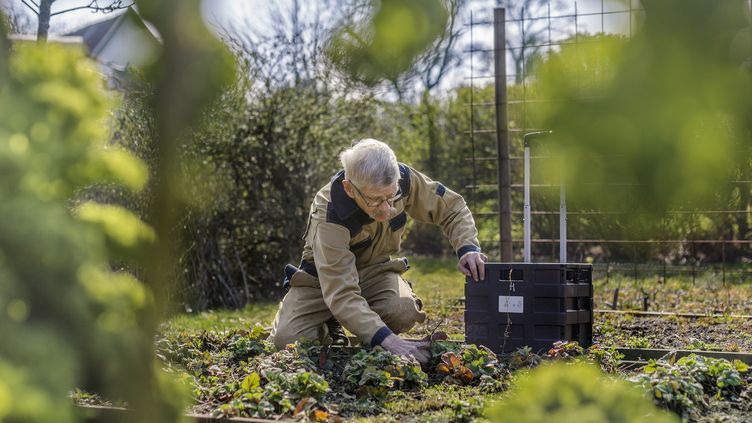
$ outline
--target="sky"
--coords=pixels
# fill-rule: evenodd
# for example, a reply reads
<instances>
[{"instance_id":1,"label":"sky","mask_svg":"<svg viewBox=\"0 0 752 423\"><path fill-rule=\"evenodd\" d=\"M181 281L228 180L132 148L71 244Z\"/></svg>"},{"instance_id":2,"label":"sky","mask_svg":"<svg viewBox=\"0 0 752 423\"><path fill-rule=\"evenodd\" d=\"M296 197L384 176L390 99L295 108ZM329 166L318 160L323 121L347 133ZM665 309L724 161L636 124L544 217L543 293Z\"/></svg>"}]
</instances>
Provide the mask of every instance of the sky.
<instances>
[{"instance_id":1,"label":"sky","mask_svg":"<svg viewBox=\"0 0 752 423\"><path fill-rule=\"evenodd\" d=\"M207 22L215 26L221 26L240 25L249 22L254 22L259 30L269 26L268 0L202 0L202 11ZM629 0L562 0L566 5L566 10L558 14L571 14L576 6L579 15L579 26L590 32L596 32L603 29L607 31L622 32L628 24L626 15L611 12L628 9ZM51 21L51 32L60 34L74 30L85 25L110 18L110 15L84 10L80 10L53 17ZM494 8L495 0L470 0L471 9L476 17L486 15ZM36 17L23 5L21 0L0 0L4 6L11 5L15 10L27 13L33 31L36 26ZM90 0L57 0L53 5L53 12L66 9L88 3ZM603 10L607 15L586 16L590 13L599 14ZM289 3L289 0L277 0L277 4ZM469 16L465 16L464 20L469 22ZM635 5L638 0L631 0ZM304 1L303 4L314 3Z\"/></svg>"},{"instance_id":2,"label":"sky","mask_svg":"<svg viewBox=\"0 0 752 423\"><path fill-rule=\"evenodd\" d=\"M224 23L238 20L238 17L245 17L264 10L264 1L258 0L203 0L202 9L208 22L217 23ZM111 18L113 14L93 13L89 10L78 10L52 17L50 32L54 34L63 34L93 23ZM25 14L29 22L29 32L36 32L36 16L19 0L0 0L3 10L10 8L16 12ZM52 13L87 4L90 0L57 0L52 7ZM107 0L102 0L100 4L107 4Z\"/></svg>"},{"instance_id":3,"label":"sky","mask_svg":"<svg viewBox=\"0 0 752 423\"><path fill-rule=\"evenodd\" d=\"M554 16L563 16L551 20L551 26L559 25L574 28L575 24L573 15L576 8L578 16L576 24L579 31L593 33L604 31L628 35L630 31L629 14L615 12L629 9L630 0L559 0L565 5L564 9L550 12ZM252 25L252 30L259 35L270 29L269 0L202 0L202 13L209 26L220 32L224 29L238 29L243 30ZM50 34L66 34L86 25L111 18L112 14L93 13L87 10L80 10L52 17ZM474 22L492 20L495 0L470 0L469 10L461 19L464 24L470 23L470 12ZM463 81L470 73L470 55L467 51L470 44L470 31L468 30L459 44L463 46L462 64L448 80L447 84L454 86ZM36 17L22 4L22 0L0 0L6 10L9 5L17 12L25 13L28 24L28 31L32 33L36 31ZM492 45L493 26L480 24L473 26L472 36L474 43L482 42L488 46ZM53 12L87 4L90 0L57 0L53 5ZM510 22L507 26L507 37L520 36L520 26ZM478 63L489 63L488 59L474 58L474 76L489 69L479 69ZM313 7L314 1L300 1L304 8L311 8L309 13L315 13ZM290 4L292 0L277 0L276 4L282 7ZM553 30L552 39L567 36L563 32L558 35ZM512 60L507 58L508 71L513 72ZM541 21L540 25L547 25L546 21ZM638 0L631 0L635 6ZM102 1L105 5L107 0Z\"/></svg>"}]
</instances>

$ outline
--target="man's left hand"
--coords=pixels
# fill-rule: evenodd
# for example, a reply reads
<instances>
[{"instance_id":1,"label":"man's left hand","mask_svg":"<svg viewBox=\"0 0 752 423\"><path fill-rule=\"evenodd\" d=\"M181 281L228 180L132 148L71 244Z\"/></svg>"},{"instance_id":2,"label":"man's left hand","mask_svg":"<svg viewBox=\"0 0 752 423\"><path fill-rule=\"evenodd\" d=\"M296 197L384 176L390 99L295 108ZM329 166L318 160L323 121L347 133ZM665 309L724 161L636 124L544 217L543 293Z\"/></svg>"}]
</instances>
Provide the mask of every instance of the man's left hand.
<instances>
[{"instance_id":1,"label":"man's left hand","mask_svg":"<svg viewBox=\"0 0 752 423\"><path fill-rule=\"evenodd\" d=\"M458 263L458 270L466 276L471 276L477 282L485 279L485 269L484 264L488 259L486 255L480 252L466 252L460 259Z\"/></svg>"}]
</instances>

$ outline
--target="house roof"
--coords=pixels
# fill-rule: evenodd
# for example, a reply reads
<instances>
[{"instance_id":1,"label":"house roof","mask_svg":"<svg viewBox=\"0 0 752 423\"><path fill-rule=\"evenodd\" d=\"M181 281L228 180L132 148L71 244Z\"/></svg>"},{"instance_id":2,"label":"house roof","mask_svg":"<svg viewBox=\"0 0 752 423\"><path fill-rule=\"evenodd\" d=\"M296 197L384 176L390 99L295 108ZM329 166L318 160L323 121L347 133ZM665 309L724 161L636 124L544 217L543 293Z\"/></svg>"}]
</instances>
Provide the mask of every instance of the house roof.
<instances>
[{"instance_id":1,"label":"house roof","mask_svg":"<svg viewBox=\"0 0 752 423\"><path fill-rule=\"evenodd\" d=\"M101 49L109 40L114 34L119 26L126 18L131 20L142 28L159 42L161 39L153 26L143 20L139 14L130 6L126 11L106 20L85 26L73 32L66 34L66 36L77 36L82 38L90 53L96 57Z\"/></svg>"},{"instance_id":2,"label":"house roof","mask_svg":"<svg viewBox=\"0 0 752 423\"><path fill-rule=\"evenodd\" d=\"M92 52L96 47L105 37L110 30L121 17L120 15L119 15L112 18L86 26L76 31L66 34L68 36L78 36L82 37L89 51Z\"/></svg>"}]
</instances>

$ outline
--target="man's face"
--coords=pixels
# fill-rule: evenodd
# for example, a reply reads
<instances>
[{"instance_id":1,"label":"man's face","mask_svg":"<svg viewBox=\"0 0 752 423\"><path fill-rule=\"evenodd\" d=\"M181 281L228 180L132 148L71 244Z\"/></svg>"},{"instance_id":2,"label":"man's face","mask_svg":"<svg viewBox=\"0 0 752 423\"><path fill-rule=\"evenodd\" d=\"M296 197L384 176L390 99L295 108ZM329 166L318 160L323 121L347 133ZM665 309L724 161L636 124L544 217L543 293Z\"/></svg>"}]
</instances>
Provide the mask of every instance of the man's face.
<instances>
[{"instance_id":1,"label":"man's face","mask_svg":"<svg viewBox=\"0 0 752 423\"><path fill-rule=\"evenodd\" d=\"M392 214L394 202L398 200L401 195L401 192L397 183L392 186L384 187L378 187L370 186L358 187L348 180L344 180L343 183L346 193L355 200L359 207L367 213L372 218L377 221L382 222L389 220Z\"/></svg>"}]
</instances>

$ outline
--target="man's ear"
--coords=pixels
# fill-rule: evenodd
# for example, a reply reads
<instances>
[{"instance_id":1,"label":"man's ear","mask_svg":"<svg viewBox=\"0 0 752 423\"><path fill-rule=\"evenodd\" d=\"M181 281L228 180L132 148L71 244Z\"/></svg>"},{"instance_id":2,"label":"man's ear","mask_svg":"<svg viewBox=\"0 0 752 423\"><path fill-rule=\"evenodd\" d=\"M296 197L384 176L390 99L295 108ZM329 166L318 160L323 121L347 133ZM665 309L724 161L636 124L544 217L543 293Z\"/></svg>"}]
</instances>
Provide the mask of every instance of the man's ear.
<instances>
[{"instance_id":1,"label":"man's ear","mask_svg":"<svg viewBox=\"0 0 752 423\"><path fill-rule=\"evenodd\" d=\"M353 186L349 180L345 179L343 179L342 183L344 190L349 197L353 199L355 199L355 192Z\"/></svg>"}]
</instances>

